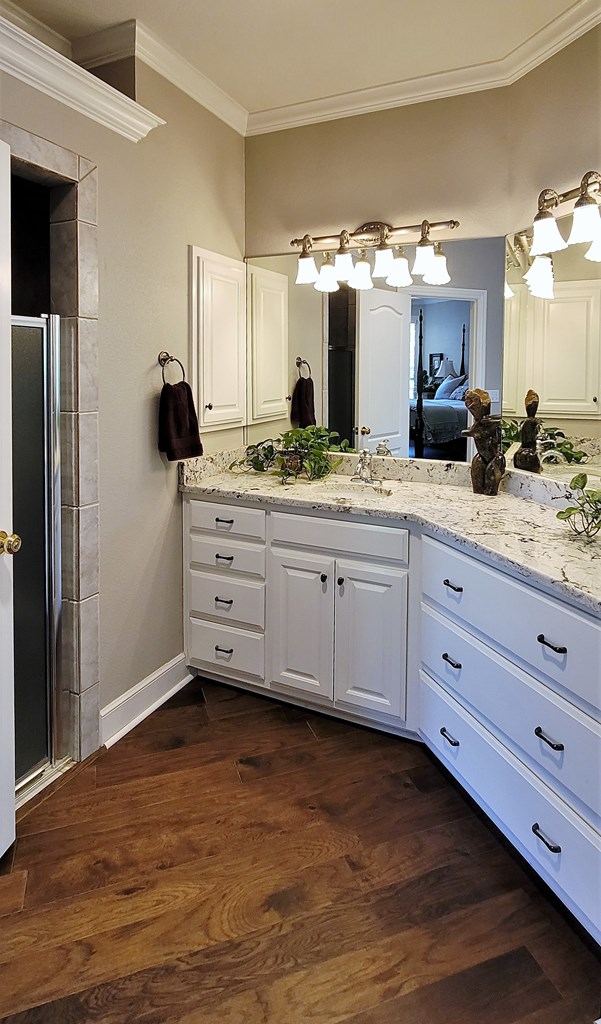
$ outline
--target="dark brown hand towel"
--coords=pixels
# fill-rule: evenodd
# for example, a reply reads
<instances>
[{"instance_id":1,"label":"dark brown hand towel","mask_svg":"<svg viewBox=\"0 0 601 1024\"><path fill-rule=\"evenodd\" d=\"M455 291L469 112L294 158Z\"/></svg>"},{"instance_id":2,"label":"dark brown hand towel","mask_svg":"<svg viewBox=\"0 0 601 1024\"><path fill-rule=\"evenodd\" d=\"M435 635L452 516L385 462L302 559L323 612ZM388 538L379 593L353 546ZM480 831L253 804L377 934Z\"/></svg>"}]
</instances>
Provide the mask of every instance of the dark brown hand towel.
<instances>
[{"instance_id":1,"label":"dark brown hand towel","mask_svg":"<svg viewBox=\"0 0 601 1024\"><path fill-rule=\"evenodd\" d=\"M311 377L306 378L301 377L296 382L292 397L290 417L291 421L294 426L305 427L312 425L316 425L316 419L314 401L314 385Z\"/></svg>"},{"instance_id":2,"label":"dark brown hand towel","mask_svg":"<svg viewBox=\"0 0 601 1024\"><path fill-rule=\"evenodd\" d=\"M203 455L203 448L199 434L198 422L191 389L187 381L181 381L175 384L165 383L161 392L159 410L159 434L158 443L159 451L166 453L169 462Z\"/></svg>"}]
</instances>

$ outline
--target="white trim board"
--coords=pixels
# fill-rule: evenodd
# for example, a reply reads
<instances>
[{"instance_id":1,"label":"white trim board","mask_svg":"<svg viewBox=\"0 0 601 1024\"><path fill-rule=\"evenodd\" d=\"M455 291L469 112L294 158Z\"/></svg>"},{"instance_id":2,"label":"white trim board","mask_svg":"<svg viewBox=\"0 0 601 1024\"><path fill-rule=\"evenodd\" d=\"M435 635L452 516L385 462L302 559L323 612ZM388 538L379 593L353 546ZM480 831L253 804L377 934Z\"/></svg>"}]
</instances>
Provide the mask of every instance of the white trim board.
<instances>
[{"instance_id":1,"label":"white trim board","mask_svg":"<svg viewBox=\"0 0 601 1024\"><path fill-rule=\"evenodd\" d=\"M108 747L113 745L187 684L193 677L188 671L183 653L158 669L100 711L100 743Z\"/></svg>"},{"instance_id":2,"label":"white trim board","mask_svg":"<svg viewBox=\"0 0 601 1024\"><path fill-rule=\"evenodd\" d=\"M154 128L166 124L163 120L79 66L65 56L0 15L0 70L96 122L135 142L140 141Z\"/></svg>"},{"instance_id":3,"label":"white trim board","mask_svg":"<svg viewBox=\"0 0 601 1024\"><path fill-rule=\"evenodd\" d=\"M85 67L90 68L132 55L140 59L242 135L252 136L299 126L510 85L601 22L601 7L598 0L576 0L569 9L502 58L480 64L274 108L250 112L138 21L127 22L76 41L73 46L74 57Z\"/></svg>"}]
</instances>

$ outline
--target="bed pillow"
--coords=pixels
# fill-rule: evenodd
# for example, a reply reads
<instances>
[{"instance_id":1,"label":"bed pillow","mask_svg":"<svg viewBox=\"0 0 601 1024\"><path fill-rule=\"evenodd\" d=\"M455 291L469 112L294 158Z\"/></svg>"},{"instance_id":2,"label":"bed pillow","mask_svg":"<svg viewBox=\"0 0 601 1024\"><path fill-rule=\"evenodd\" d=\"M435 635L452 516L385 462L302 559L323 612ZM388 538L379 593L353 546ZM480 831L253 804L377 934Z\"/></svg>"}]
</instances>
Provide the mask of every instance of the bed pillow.
<instances>
[{"instance_id":1,"label":"bed pillow","mask_svg":"<svg viewBox=\"0 0 601 1024\"><path fill-rule=\"evenodd\" d=\"M469 383L466 379L462 384L455 388L449 397L449 400L456 401L464 401L466 393L469 389Z\"/></svg>"},{"instance_id":2,"label":"bed pillow","mask_svg":"<svg viewBox=\"0 0 601 1024\"><path fill-rule=\"evenodd\" d=\"M451 395L451 392L458 388L461 384L465 383L466 375L459 377L448 375L445 379L438 387L434 396L434 400L449 399Z\"/></svg>"}]
</instances>

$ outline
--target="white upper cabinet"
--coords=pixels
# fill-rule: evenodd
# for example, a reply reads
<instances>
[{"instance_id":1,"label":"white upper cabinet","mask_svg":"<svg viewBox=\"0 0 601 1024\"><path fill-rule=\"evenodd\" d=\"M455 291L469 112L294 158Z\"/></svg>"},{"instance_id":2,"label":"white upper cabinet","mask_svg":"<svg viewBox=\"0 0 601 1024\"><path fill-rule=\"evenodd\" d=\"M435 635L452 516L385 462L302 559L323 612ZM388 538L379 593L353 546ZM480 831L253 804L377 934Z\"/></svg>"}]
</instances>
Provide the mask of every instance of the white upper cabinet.
<instances>
[{"instance_id":1,"label":"white upper cabinet","mask_svg":"<svg viewBox=\"0 0 601 1024\"><path fill-rule=\"evenodd\" d=\"M192 370L192 385L198 408L199 424L205 430L243 425L246 421L246 268L243 262L227 258L196 247L190 247L190 325L190 363Z\"/></svg>"},{"instance_id":2,"label":"white upper cabinet","mask_svg":"<svg viewBox=\"0 0 601 1024\"><path fill-rule=\"evenodd\" d=\"M279 419L288 415L286 395L288 390L288 276L249 265L248 317L249 321L248 355L249 375L249 422Z\"/></svg>"}]
</instances>

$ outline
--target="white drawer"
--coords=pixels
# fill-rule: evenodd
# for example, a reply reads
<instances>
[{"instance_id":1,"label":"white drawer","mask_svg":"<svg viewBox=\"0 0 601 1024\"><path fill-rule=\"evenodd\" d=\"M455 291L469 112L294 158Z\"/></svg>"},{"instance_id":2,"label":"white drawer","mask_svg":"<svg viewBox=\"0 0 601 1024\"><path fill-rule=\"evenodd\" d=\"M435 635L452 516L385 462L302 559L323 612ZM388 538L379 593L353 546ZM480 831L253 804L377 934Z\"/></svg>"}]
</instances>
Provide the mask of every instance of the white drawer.
<instances>
[{"instance_id":1,"label":"white drawer","mask_svg":"<svg viewBox=\"0 0 601 1024\"><path fill-rule=\"evenodd\" d=\"M573 812L477 722L449 695L422 672L420 694L420 731L431 748L468 788L551 887L565 897L568 905L591 931L598 942L601 935L601 837ZM555 852L546 845L544 839L553 847ZM545 839L533 832L534 827Z\"/></svg>"},{"instance_id":2,"label":"white drawer","mask_svg":"<svg viewBox=\"0 0 601 1024\"><path fill-rule=\"evenodd\" d=\"M248 574L263 578L265 574L265 549L263 545L246 543L225 538L215 538L201 534L190 534L190 563L208 567L224 575L243 574Z\"/></svg>"},{"instance_id":3,"label":"white drawer","mask_svg":"<svg viewBox=\"0 0 601 1024\"><path fill-rule=\"evenodd\" d=\"M583 805L582 812L588 818L591 812L601 821L601 726L550 689L514 667L502 657L469 636L459 627L422 604L422 660L427 669L448 689L455 691L462 703L468 703L525 755L534 771L543 775L552 787L558 783L560 795L571 801L574 797ZM548 741L564 746L562 750L554 750ZM546 741L535 731L541 729ZM569 792L561 794L562 786Z\"/></svg>"},{"instance_id":4,"label":"white drawer","mask_svg":"<svg viewBox=\"0 0 601 1024\"><path fill-rule=\"evenodd\" d=\"M342 554L350 554L356 557L366 556L398 561L406 564L408 560L408 531L400 528L356 523L347 523L329 519L283 513L273 513L271 517L271 539L274 544L280 544L332 550Z\"/></svg>"},{"instance_id":5,"label":"white drawer","mask_svg":"<svg viewBox=\"0 0 601 1024\"><path fill-rule=\"evenodd\" d=\"M261 540L265 540L265 511L257 509L242 508L237 506L207 502L198 499L190 501L190 528L201 529L219 535L233 535Z\"/></svg>"},{"instance_id":6,"label":"white drawer","mask_svg":"<svg viewBox=\"0 0 601 1024\"><path fill-rule=\"evenodd\" d=\"M248 632L199 619L189 618L189 641L188 658L201 662L220 671L230 671L260 678L264 678L264 638L262 634Z\"/></svg>"},{"instance_id":7,"label":"white drawer","mask_svg":"<svg viewBox=\"0 0 601 1024\"><path fill-rule=\"evenodd\" d=\"M518 659L540 676L547 677L586 701L594 708L599 708L601 692L601 625L555 600L430 538L423 537L423 593L447 612L473 627L500 647L512 661Z\"/></svg>"},{"instance_id":8,"label":"white drawer","mask_svg":"<svg viewBox=\"0 0 601 1024\"><path fill-rule=\"evenodd\" d=\"M199 617L208 617L225 621L231 621L263 629L265 622L265 584L248 580L236 579L192 569L189 572L189 615Z\"/></svg>"}]
</instances>

